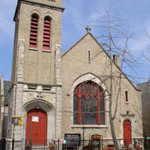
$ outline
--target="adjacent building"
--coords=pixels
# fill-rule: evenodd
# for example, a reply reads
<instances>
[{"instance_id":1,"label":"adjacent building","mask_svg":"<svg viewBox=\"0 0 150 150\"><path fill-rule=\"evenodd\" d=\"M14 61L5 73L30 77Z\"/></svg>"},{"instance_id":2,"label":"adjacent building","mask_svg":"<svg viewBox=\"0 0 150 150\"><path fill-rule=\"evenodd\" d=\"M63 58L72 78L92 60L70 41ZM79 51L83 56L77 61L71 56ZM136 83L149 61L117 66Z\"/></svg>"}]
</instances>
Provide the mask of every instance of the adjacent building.
<instances>
[{"instance_id":1,"label":"adjacent building","mask_svg":"<svg viewBox=\"0 0 150 150\"><path fill-rule=\"evenodd\" d=\"M4 78L2 77L0 77L0 149L4 149L5 148L5 144L7 135L7 126L8 108L9 94L9 90L11 87L11 82L9 81L4 81Z\"/></svg>"},{"instance_id":2,"label":"adjacent building","mask_svg":"<svg viewBox=\"0 0 150 150\"><path fill-rule=\"evenodd\" d=\"M142 91L141 97L142 101L142 112L143 116L142 114L143 118L142 116L143 120L143 132L145 139L145 149L150 149L150 78L147 82L136 85L138 86L136 87Z\"/></svg>"}]
</instances>

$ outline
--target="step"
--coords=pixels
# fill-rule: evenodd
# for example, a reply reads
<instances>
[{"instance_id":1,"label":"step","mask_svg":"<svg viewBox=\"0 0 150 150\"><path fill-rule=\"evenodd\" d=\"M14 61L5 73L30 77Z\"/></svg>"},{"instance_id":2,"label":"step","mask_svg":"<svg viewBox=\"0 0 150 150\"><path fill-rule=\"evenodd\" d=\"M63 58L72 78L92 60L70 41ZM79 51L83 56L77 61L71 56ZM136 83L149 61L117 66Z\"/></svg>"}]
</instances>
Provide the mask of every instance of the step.
<instances>
[{"instance_id":1,"label":"step","mask_svg":"<svg viewBox=\"0 0 150 150\"><path fill-rule=\"evenodd\" d=\"M47 145L43 146L45 145L33 145L32 148L32 150L50 150L48 146Z\"/></svg>"}]
</instances>

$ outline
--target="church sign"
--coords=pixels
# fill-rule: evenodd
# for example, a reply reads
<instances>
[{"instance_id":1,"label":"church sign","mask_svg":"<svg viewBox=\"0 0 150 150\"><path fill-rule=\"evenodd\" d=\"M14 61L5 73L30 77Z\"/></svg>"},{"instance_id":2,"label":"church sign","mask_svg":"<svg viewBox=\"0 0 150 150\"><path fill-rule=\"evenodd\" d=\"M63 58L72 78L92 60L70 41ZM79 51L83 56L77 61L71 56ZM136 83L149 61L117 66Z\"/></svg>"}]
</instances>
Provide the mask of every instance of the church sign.
<instances>
[{"instance_id":1,"label":"church sign","mask_svg":"<svg viewBox=\"0 0 150 150\"><path fill-rule=\"evenodd\" d=\"M102 146L102 139L101 135L98 135L96 134L91 136L92 144L92 149L95 150L101 150Z\"/></svg>"},{"instance_id":2,"label":"church sign","mask_svg":"<svg viewBox=\"0 0 150 150\"><path fill-rule=\"evenodd\" d=\"M76 146L80 146L81 135L79 134L65 134L66 146L71 147Z\"/></svg>"}]
</instances>

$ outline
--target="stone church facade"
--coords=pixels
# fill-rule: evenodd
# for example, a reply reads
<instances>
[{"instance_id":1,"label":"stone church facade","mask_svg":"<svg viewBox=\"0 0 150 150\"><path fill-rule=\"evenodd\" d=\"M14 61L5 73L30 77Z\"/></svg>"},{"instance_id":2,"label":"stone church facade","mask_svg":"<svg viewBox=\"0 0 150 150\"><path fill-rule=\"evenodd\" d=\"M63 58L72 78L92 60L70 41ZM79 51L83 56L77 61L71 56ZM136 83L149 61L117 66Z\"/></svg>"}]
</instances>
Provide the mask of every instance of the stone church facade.
<instances>
[{"instance_id":1,"label":"stone church facade","mask_svg":"<svg viewBox=\"0 0 150 150\"><path fill-rule=\"evenodd\" d=\"M80 135L81 140L91 140L91 137L95 135L100 137L101 147L106 148L113 147L109 118L110 86L110 62L112 62L113 75L112 86L113 84L112 99L112 111L115 116L114 122L116 137L120 147L121 148L127 143L131 148L135 141L142 147L143 136L142 125L141 102L141 94L120 69L119 57L116 54L112 60L105 51L89 31L75 44L67 51L63 55L61 52L61 41L62 19L62 14L64 10L62 7L62 0L18 0L18 2L14 18L16 24L12 71L12 76L11 81L12 85L9 91L10 98L8 105L9 109L8 114L8 121L6 146L7 150L12 148L12 138L16 141L14 146L15 150L24 149L26 144L30 144L38 146L60 139L64 140L66 135ZM17 118L23 121L19 124L13 120ZM69 146L69 149L74 149L74 147ZM119 77L121 77L121 85L120 82Z\"/></svg>"}]
</instances>

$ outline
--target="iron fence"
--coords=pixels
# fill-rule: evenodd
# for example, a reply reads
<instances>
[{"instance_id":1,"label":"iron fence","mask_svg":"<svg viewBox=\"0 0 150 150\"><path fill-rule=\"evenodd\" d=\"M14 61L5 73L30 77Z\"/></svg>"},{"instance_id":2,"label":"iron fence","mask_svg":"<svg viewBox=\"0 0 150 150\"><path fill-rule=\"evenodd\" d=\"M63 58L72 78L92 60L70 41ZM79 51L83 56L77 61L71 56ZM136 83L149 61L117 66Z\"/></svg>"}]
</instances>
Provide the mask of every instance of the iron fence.
<instances>
[{"instance_id":1,"label":"iron fence","mask_svg":"<svg viewBox=\"0 0 150 150\"><path fill-rule=\"evenodd\" d=\"M92 140L80 140L75 142L73 141L68 141L56 139L54 140L46 139L48 140L37 140L37 141L33 139L33 141L31 142L25 142L25 144L23 147L23 140L19 141L17 141L13 139L8 141L4 139L1 139L0 142L0 150L7 150L7 147L12 150L49 150L114 150L113 142L112 139L102 139L102 142L101 140L99 144L98 141L93 141L95 142L94 144ZM120 141L122 141L123 140L118 140L119 145L120 149L121 150L142 150L142 145L145 143L140 143L141 141L141 139L139 143L139 139L134 139L134 143L133 141L132 144L128 145L126 145Z\"/></svg>"},{"instance_id":2,"label":"iron fence","mask_svg":"<svg viewBox=\"0 0 150 150\"><path fill-rule=\"evenodd\" d=\"M6 142L5 138L1 138L3 139L0 139L0 150L5 150L6 149L5 145L6 147Z\"/></svg>"}]
</instances>

